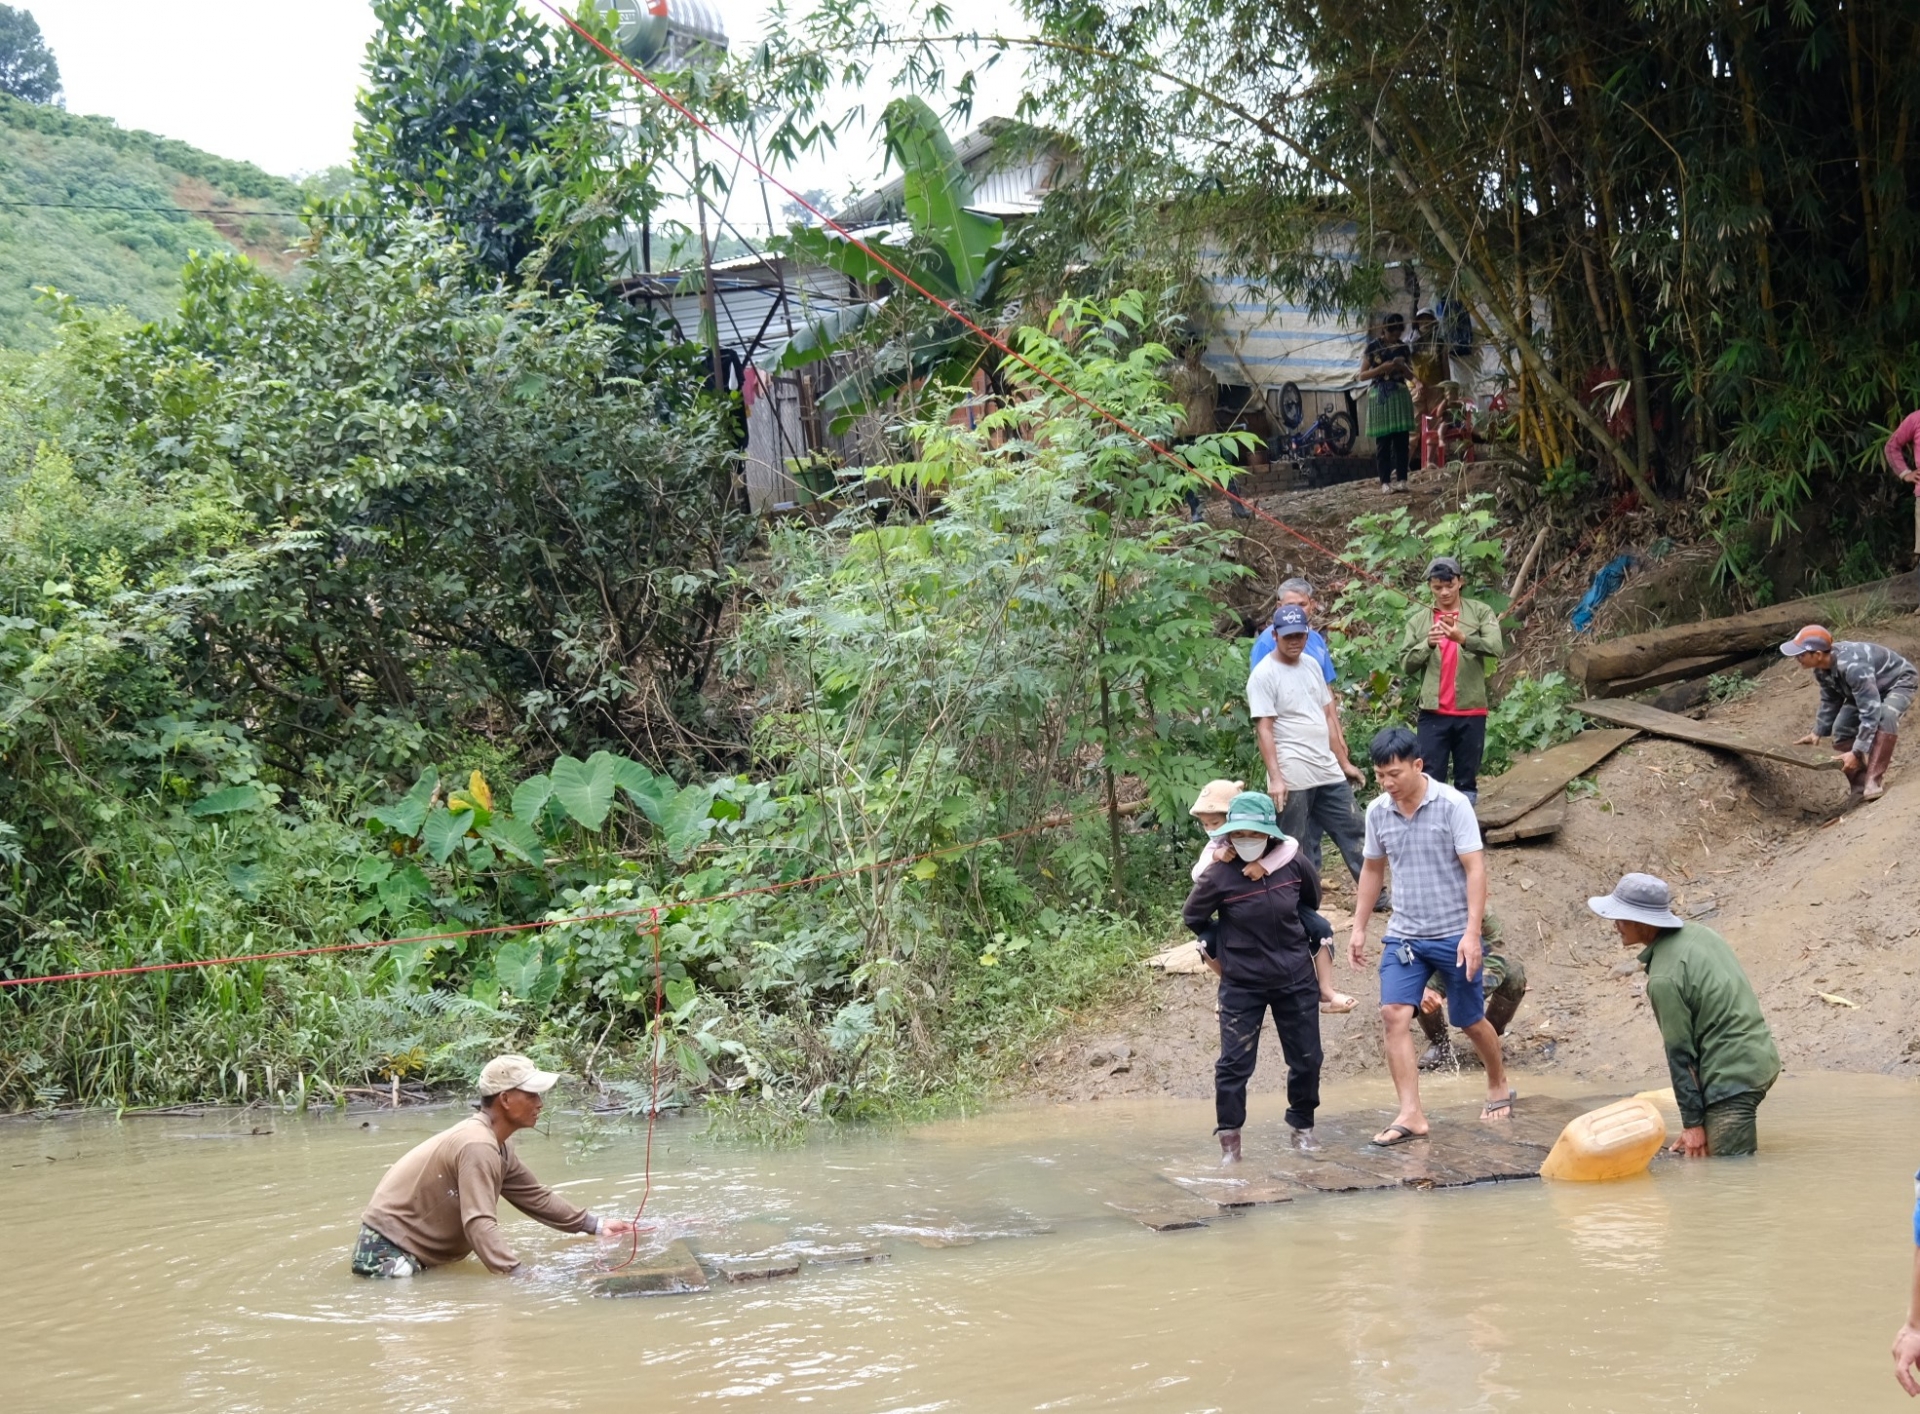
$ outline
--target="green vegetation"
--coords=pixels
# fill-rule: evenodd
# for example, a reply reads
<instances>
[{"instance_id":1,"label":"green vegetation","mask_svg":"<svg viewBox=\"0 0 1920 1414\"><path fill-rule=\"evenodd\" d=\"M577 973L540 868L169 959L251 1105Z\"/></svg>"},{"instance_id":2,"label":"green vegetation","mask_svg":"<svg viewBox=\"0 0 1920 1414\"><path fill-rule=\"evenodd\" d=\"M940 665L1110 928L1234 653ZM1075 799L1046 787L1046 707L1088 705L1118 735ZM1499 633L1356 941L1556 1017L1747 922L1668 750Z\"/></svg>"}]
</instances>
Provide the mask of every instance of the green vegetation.
<instances>
[{"instance_id":1,"label":"green vegetation","mask_svg":"<svg viewBox=\"0 0 1920 1414\"><path fill-rule=\"evenodd\" d=\"M1772 579L1829 567L1851 580L1872 579L1905 563L1901 495L1875 450L1920 385L1920 304L1907 295L1920 259L1920 196L1912 161L1920 11L1896 0L1814 0L1787 6L1538 7L1395 0L1365 6L1316 0L1194 0L1145 7L1033 0L1005 35L968 35L975 17L951 6L826 0L776 40L764 70L792 114L780 134L799 144L846 120L821 71L854 83L886 78L967 104L983 71L1017 51L1032 67L1024 116L1058 130L1076 154L1075 180L1059 184L1028 231L1032 254L1020 293L1035 298L1236 277L1276 299L1360 316L1390 299L1465 303L1506 376L1517 452L1561 513L1597 516L1629 492L1651 511L1700 513L1722 539L1721 573L1763 598Z\"/></svg>"},{"instance_id":2,"label":"green vegetation","mask_svg":"<svg viewBox=\"0 0 1920 1414\"><path fill-rule=\"evenodd\" d=\"M171 311L143 325L62 299L48 349L0 369L0 970L17 977L288 951L313 955L0 993L0 1108L267 1098L296 1105L401 1077L454 1083L489 1049L524 1048L642 1104L656 1056L675 1104L714 1099L751 1127L905 1112L978 1094L1160 940L1193 846L1186 808L1196 783L1258 766L1244 711L1245 658L1221 606L1244 570L1229 537L1180 514L1195 478L1090 413L1090 402L1163 439L1181 416L1161 380L1163 288L1033 301L1010 332L1025 357L990 369L1003 396L983 416L953 417L969 390L933 379L899 415L904 460L873 473L909 494L822 525L751 526L735 496L736 407L706 389L702 355L618 302L615 226L662 200L652 178L687 147L684 132L642 119L613 148L601 119L617 95L574 37L530 21L508 0L383 0L355 173L317 199L300 279L285 282L227 250L187 257ZM952 163L923 105L893 110L919 236L911 259L956 267L941 289L993 304L1001 246L953 206ZM1493 510L1478 499L1427 526L1398 511L1357 520L1350 553L1386 582L1412 584L1432 553L1459 555L1477 586L1505 577ZM1357 584L1334 607L1354 736L1412 711L1388 656L1409 603L1394 589ZM1570 731L1567 684L1551 676L1509 690L1490 724L1493 763ZM976 355L948 329L877 318L863 331L959 381ZM1205 437L1183 453L1213 482L1245 437ZM78 142L90 123L48 110L19 131ZM85 138L102 153L160 159L111 127Z\"/></svg>"},{"instance_id":3,"label":"green vegetation","mask_svg":"<svg viewBox=\"0 0 1920 1414\"><path fill-rule=\"evenodd\" d=\"M245 164L221 159L176 141L120 129L110 121L0 96L0 348L39 349L51 341L58 315L38 291L50 286L94 309L122 308L138 320L156 319L178 306L181 269L191 254L243 249L271 263L304 236L298 220L251 213L300 209L300 188ZM195 207L199 215L172 208Z\"/></svg>"},{"instance_id":4,"label":"green vegetation","mask_svg":"<svg viewBox=\"0 0 1920 1414\"><path fill-rule=\"evenodd\" d=\"M45 43L37 23L29 11L0 3L0 93L29 103L50 104L59 101L61 83L57 61Z\"/></svg>"}]
</instances>

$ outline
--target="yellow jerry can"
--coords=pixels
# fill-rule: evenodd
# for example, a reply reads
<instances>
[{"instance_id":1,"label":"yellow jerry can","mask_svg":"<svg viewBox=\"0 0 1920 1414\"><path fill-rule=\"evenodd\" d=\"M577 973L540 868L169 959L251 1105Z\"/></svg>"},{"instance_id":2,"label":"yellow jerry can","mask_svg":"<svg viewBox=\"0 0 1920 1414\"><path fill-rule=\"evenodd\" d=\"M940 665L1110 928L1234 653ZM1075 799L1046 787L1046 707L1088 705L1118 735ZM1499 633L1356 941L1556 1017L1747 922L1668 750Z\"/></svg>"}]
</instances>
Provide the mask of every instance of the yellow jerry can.
<instances>
[{"instance_id":1,"label":"yellow jerry can","mask_svg":"<svg viewBox=\"0 0 1920 1414\"><path fill-rule=\"evenodd\" d=\"M1574 1119L1565 1128L1541 1168L1542 1177L1574 1181L1606 1181L1644 1172L1667 1138L1667 1125L1657 1105L1648 1098L1637 1096L1604 1106Z\"/></svg>"}]
</instances>

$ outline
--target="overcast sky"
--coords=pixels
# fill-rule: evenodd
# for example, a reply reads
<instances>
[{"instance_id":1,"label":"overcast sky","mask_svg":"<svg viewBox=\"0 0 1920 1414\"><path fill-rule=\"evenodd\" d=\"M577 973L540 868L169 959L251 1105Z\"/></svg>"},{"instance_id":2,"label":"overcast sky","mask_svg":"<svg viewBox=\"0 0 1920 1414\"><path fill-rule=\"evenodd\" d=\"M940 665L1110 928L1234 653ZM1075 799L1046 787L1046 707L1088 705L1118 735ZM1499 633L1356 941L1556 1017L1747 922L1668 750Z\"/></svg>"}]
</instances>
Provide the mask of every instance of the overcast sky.
<instances>
[{"instance_id":1,"label":"overcast sky","mask_svg":"<svg viewBox=\"0 0 1920 1414\"><path fill-rule=\"evenodd\" d=\"M299 5L267 0L24 0L56 55L70 111L109 116L125 127L145 129L288 176L349 161L362 60L375 23L365 0L311 0ZM782 179L800 189L819 187L838 194L856 180L870 187L881 172L879 154L858 142L834 159L808 164ZM765 10L764 0L714 0L736 42L759 35ZM985 92L975 117L1011 110L1019 80L1007 64ZM970 23L1011 23L1012 0L976 0ZM735 219L746 225L761 203L741 200ZM776 213L785 198L773 194Z\"/></svg>"}]
</instances>

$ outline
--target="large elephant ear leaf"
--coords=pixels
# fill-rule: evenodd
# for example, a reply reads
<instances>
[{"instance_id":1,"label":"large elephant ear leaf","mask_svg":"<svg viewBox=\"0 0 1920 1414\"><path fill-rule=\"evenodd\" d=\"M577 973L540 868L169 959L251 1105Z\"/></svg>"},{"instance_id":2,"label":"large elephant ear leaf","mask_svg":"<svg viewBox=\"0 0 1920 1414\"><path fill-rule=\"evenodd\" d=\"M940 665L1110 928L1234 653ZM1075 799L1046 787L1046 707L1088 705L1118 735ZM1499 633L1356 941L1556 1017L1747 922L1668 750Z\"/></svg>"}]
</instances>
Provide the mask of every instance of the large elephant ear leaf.
<instances>
[{"instance_id":1,"label":"large elephant ear leaf","mask_svg":"<svg viewBox=\"0 0 1920 1414\"><path fill-rule=\"evenodd\" d=\"M538 817L552 796L553 788L549 777L543 774L532 776L521 782L514 790L511 801L511 810L514 818L531 826L537 822Z\"/></svg>"},{"instance_id":2,"label":"large elephant ear leaf","mask_svg":"<svg viewBox=\"0 0 1920 1414\"><path fill-rule=\"evenodd\" d=\"M676 793L663 812L660 824L669 854L676 859L683 859L707 839L714 825L711 813L714 791L711 785L689 785Z\"/></svg>"},{"instance_id":3,"label":"large elephant ear leaf","mask_svg":"<svg viewBox=\"0 0 1920 1414\"><path fill-rule=\"evenodd\" d=\"M590 763L563 755L553 765L549 773L553 797L576 822L590 830L597 830L604 824L613 803L615 784L610 761L602 755Z\"/></svg>"},{"instance_id":4,"label":"large elephant ear leaf","mask_svg":"<svg viewBox=\"0 0 1920 1414\"><path fill-rule=\"evenodd\" d=\"M422 832L422 843L428 854L438 863L446 862L473 826L476 813L470 809L453 812L442 806L427 817Z\"/></svg>"},{"instance_id":5,"label":"large elephant ear leaf","mask_svg":"<svg viewBox=\"0 0 1920 1414\"><path fill-rule=\"evenodd\" d=\"M382 809L371 812L369 818L388 827L400 835L410 838L417 836L423 827L434 795L438 789L439 781L437 770L428 769L418 780L406 796Z\"/></svg>"}]
</instances>

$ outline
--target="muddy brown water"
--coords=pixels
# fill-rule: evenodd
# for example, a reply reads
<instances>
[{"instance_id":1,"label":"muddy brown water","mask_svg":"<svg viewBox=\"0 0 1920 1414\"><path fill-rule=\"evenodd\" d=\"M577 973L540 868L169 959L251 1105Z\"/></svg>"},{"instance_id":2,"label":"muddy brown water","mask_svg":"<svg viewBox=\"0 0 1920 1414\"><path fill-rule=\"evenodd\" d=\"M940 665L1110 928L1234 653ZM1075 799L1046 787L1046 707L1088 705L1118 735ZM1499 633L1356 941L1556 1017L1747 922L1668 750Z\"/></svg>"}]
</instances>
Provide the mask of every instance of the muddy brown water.
<instances>
[{"instance_id":1,"label":"muddy brown water","mask_svg":"<svg viewBox=\"0 0 1920 1414\"><path fill-rule=\"evenodd\" d=\"M0 1123L7 1271L0 1299L4 1408L27 1411L610 1411L636 1409L993 1410L1851 1411L1904 1408L1884 1354L1904 1309L1920 1093L1909 1081L1818 1075L1783 1079L1762 1111L1764 1154L1749 1161L1663 1166L1644 1178L1605 1186L1512 1182L1453 1190L1316 1197L1227 1217L1202 1230L1154 1234L1102 1206L1104 1196L1206 1155L1209 1107L1182 1101L1014 1109L892 1133L833 1135L788 1151L718 1145L681 1121L659 1131L652 1211L708 1255L853 1244L884 1250L890 1259L673 1298L594 1299L588 1280L605 1251L507 1214L508 1235L534 1270L526 1280L490 1278L471 1262L405 1282L367 1283L345 1269L361 1203L389 1161L459 1113L326 1114ZM518 1140L533 1169L587 1206L614 1212L639 1200L642 1131L556 1113L549 1132ZM1279 1103L1257 1098L1248 1159L1279 1138ZM1379 1088L1347 1084L1329 1095L1330 1109L1378 1105ZM1435 1085L1441 1098L1471 1099L1466 1079Z\"/></svg>"}]
</instances>

